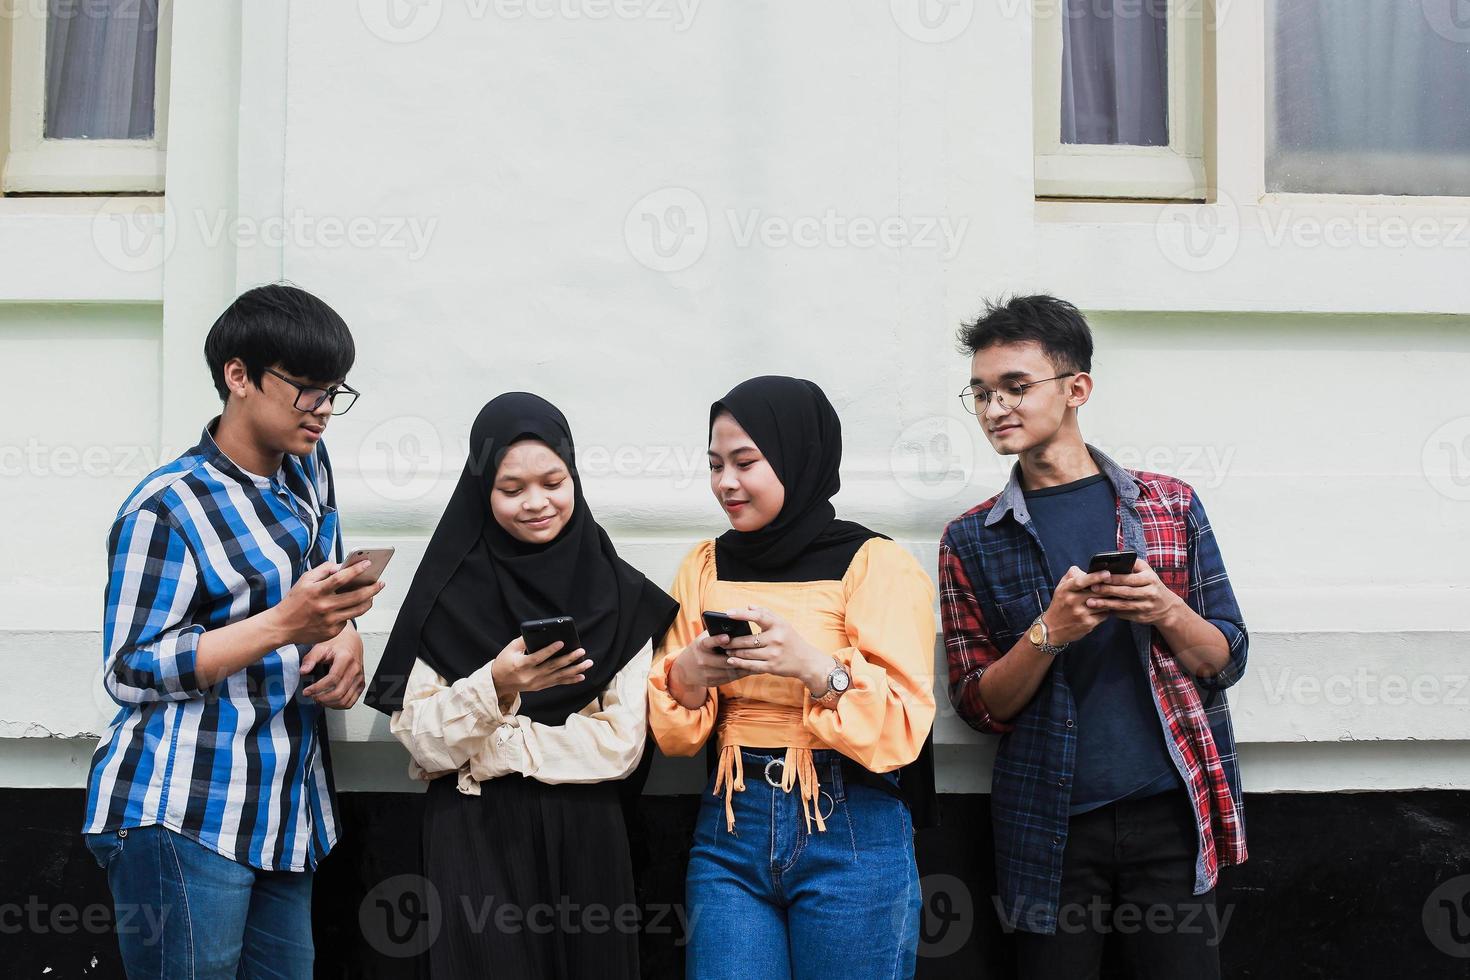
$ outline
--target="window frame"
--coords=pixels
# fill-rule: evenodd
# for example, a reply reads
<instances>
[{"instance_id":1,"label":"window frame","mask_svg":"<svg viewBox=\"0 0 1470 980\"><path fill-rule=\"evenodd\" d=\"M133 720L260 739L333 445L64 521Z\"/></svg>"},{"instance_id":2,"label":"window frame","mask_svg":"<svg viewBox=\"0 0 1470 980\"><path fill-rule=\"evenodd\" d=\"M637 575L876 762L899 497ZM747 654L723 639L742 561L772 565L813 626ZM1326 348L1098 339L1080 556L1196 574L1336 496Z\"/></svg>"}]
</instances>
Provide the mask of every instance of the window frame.
<instances>
[{"instance_id":1,"label":"window frame","mask_svg":"<svg viewBox=\"0 0 1470 980\"><path fill-rule=\"evenodd\" d=\"M1159 147L1065 144L1061 140L1061 83L1065 0L1033 0L1033 112L1036 198L1102 198L1140 200L1205 200L1209 189L1205 147L1205 23L1212 10L1207 0L1167 0L1169 145Z\"/></svg>"},{"instance_id":2,"label":"window frame","mask_svg":"<svg viewBox=\"0 0 1470 980\"><path fill-rule=\"evenodd\" d=\"M172 27L172 2L159 0L158 51L155 63L154 134L150 140L88 139L47 139L44 133L47 14L44 0L16 4L11 24L8 95L9 145L0 182L0 193L33 193L87 194L98 193L163 193L165 177Z\"/></svg>"}]
</instances>

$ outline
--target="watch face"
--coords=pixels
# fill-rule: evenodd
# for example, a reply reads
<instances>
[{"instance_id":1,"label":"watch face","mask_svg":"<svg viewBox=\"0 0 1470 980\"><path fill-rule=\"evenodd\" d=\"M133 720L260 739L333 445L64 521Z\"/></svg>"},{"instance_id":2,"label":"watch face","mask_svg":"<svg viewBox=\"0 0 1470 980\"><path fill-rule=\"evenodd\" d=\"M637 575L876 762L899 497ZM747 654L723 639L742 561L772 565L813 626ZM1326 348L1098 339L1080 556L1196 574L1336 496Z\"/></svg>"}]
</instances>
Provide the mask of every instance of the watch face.
<instances>
[{"instance_id":1,"label":"watch face","mask_svg":"<svg viewBox=\"0 0 1470 980\"><path fill-rule=\"evenodd\" d=\"M846 670L842 668L836 668L829 677L829 683L832 690L839 692L847 690L850 684L850 676Z\"/></svg>"},{"instance_id":2,"label":"watch face","mask_svg":"<svg viewBox=\"0 0 1470 980\"><path fill-rule=\"evenodd\" d=\"M1043 631L1040 623L1035 623L1030 628L1027 635L1030 642L1035 646L1040 647L1044 641Z\"/></svg>"}]
</instances>

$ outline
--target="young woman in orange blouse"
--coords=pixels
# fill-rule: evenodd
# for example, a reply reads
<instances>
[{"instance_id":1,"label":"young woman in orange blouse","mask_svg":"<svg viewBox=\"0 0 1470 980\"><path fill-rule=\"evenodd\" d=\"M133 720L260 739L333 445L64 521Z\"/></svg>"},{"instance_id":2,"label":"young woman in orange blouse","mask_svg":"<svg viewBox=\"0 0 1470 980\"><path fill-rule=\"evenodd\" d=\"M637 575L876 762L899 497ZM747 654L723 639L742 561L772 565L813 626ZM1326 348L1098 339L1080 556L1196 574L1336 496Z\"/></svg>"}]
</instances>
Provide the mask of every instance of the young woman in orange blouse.
<instances>
[{"instance_id":1,"label":"young woman in orange blouse","mask_svg":"<svg viewBox=\"0 0 1470 980\"><path fill-rule=\"evenodd\" d=\"M928 576L902 547L863 526L837 519L830 499L839 488L840 421L822 390L811 381L764 376L742 383L711 407L709 452L711 488L730 520L732 530L695 548L684 560L672 590L681 610L657 651L650 677L649 718L658 744L667 755L692 756L714 738L719 758L699 812L687 879L690 935L685 975L693 980L827 976L906 977L915 969L920 898L907 797L932 795L932 771L912 766L901 783L897 771L918 759L934 722L934 589ZM702 623L705 610L752 623L751 637L710 636Z\"/></svg>"}]
</instances>

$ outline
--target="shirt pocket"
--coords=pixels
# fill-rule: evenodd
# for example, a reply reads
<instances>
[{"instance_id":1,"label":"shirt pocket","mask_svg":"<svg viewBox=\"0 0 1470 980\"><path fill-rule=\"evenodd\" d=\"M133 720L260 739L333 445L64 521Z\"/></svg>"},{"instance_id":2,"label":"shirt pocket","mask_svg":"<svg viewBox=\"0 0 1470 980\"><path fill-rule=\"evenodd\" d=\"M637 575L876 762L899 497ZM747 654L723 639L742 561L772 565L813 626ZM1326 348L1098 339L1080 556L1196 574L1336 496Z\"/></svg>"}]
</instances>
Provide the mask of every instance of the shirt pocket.
<instances>
[{"instance_id":1,"label":"shirt pocket","mask_svg":"<svg viewBox=\"0 0 1470 980\"><path fill-rule=\"evenodd\" d=\"M1049 591L1040 589L1027 592L1015 598L996 604L1000 615L999 628L993 632L993 638L1002 655L1008 651L1024 634L1050 601Z\"/></svg>"}]
</instances>

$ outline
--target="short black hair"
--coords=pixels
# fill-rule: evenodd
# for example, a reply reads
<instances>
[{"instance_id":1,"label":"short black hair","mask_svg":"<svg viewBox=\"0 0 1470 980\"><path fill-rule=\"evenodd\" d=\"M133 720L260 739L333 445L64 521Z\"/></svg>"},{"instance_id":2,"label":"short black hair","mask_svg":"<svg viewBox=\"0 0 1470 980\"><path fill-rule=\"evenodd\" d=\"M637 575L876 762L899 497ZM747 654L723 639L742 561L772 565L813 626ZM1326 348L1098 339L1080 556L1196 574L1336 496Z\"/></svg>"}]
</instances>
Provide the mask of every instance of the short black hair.
<instances>
[{"instance_id":1,"label":"short black hair","mask_svg":"<svg viewBox=\"0 0 1470 980\"><path fill-rule=\"evenodd\" d=\"M973 322L962 325L957 336L961 352L971 355L994 345L1033 342L1040 346L1060 372L1090 372L1094 346L1090 328L1083 314L1071 303L1050 295L1038 294L986 302L985 309Z\"/></svg>"},{"instance_id":2,"label":"short black hair","mask_svg":"<svg viewBox=\"0 0 1470 980\"><path fill-rule=\"evenodd\" d=\"M251 382L259 389L266 368L276 364L295 377L326 382L345 378L355 360L355 343L343 318L325 302L305 290L289 284L270 284L248 290L231 303L213 324L205 340L204 352L216 389L223 402L229 398L223 372L226 363L235 358L242 359Z\"/></svg>"}]
</instances>

